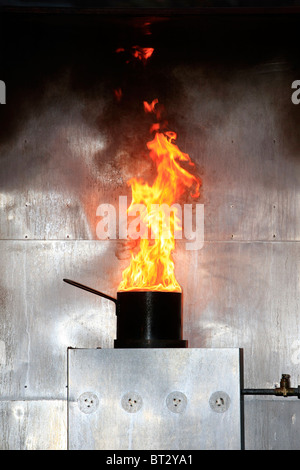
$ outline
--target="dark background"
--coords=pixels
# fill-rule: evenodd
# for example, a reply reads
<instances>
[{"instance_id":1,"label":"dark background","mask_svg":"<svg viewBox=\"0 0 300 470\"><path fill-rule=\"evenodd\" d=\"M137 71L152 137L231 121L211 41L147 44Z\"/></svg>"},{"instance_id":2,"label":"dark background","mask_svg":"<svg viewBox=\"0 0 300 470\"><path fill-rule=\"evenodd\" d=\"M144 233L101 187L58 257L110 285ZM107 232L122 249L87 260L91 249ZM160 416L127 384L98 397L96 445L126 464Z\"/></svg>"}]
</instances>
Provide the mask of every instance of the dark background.
<instances>
[{"instance_id":1,"label":"dark background","mask_svg":"<svg viewBox=\"0 0 300 470\"><path fill-rule=\"evenodd\" d=\"M6 81L7 105L0 108L0 142L9 142L22 124L32 109L38 110L49 82L57 83L66 69L69 74L69 91L80 98L93 99L100 92L108 100L105 121L86 116L85 119L94 119L93 125L108 126L111 133L117 132L118 122L137 112L140 118L139 100L151 100L156 96L168 109L168 118L171 127L181 128L178 110L180 100L184 98L184 88L173 78L169 78L177 64L186 65L192 68L205 63L207 77L220 74L219 86L230 79L235 71L272 61L279 57L296 80L299 76L298 30L300 2L240 2L236 1L218 2L147 2L142 4L147 8L137 8L137 2L79 2L53 3L20 1L16 2L1 2L0 31L1 47L0 79ZM133 45L155 48L155 53L151 59L151 68L132 60L129 51ZM123 93L122 101L117 104L112 91L120 87ZM128 51L119 55L114 52L119 47L123 47ZM177 106L172 116L172 104L175 97Z\"/></svg>"}]
</instances>

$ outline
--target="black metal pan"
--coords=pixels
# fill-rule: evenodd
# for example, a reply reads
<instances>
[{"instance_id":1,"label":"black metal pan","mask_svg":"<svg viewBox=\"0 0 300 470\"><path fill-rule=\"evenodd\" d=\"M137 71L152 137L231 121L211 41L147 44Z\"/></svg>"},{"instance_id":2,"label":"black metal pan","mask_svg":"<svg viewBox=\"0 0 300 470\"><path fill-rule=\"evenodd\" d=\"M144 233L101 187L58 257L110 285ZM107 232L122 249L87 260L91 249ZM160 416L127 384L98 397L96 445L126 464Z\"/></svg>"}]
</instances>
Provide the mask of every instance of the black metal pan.
<instances>
[{"instance_id":1,"label":"black metal pan","mask_svg":"<svg viewBox=\"0 0 300 470\"><path fill-rule=\"evenodd\" d=\"M117 292L117 298L112 297L77 282L67 279L62 279L67 283L110 300L116 304L117 326L117 337L114 341L114 348L183 348L187 347L187 341L182 339L182 295L180 292L158 291L123 291Z\"/></svg>"}]
</instances>

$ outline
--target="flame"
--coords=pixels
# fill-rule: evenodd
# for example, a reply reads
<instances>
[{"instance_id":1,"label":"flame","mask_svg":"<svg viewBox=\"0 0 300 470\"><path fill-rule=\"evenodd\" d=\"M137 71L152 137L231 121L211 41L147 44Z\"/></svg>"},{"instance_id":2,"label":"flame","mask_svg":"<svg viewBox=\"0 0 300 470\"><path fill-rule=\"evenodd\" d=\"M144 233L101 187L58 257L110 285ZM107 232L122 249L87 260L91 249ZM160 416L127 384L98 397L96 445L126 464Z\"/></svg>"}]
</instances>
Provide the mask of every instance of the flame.
<instances>
[{"instance_id":1,"label":"flame","mask_svg":"<svg viewBox=\"0 0 300 470\"><path fill-rule=\"evenodd\" d=\"M180 162L186 162L193 166L189 155L181 151L175 143L177 135L173 132L157 132L153 139L147 143L149 155L156 167L157 174L152 186L140 179L133 178L127 183L131 186L132 200L128 210L129 216L134 204L142 204L147 209L140 212L140 219L144 227L147 227L148 233L142 234L138 241L138 252L132 250L130 264L122 273L122 281L119 286L118 291L135 290L168 291L181 292L181 288L175 277L172 253L175 248L175 231L181 228L181 222L176 209L172 211L167 209L177 202L187 189L193 190L193 198L198 196L201 183L200 179L181 167ZM150 112L155 112L156 99L150 104L144 105L145 111Z\"/></svg>"},{"instance_id":2,"label":"flame","mask_svg":"<svg viewBox=\"0 0 300 470\"><path fill-rule=\"evenodd\" d=\"M149 103L145 101L143 103L144 107L144 111L147 113L155 112L154 111L155 106L158 102L158 99L153 100L151 103Z\"/></svg>"},{"instance_id":3,"label":"flame","mask_svg":"<svg viewBox=\"0 0 300 470\"><path fill-rule=\"evenodd\" d=\"M118 88L114 90L114 94L117 101L119 102L121 100L122 96L122 92L121 88Z\"/></svg>"},{"instance_id":4,"label":"flame","mask_svg":"<svg viewBox=\"0 0 300 470\"><path fill-rule=\"evenodd\" d=\"M134 57L140 60L145 61L149 59L152 55L154 51L154 49L152 48L145 48L138 46L134 46L132 47L133 51L132 53Z\"/></svg>"},{"instance_id":5,"label":"flame","mask_svg":"<svg viewBox=\"0 0 300 470\"><path fill-rule=\"evenodd\" d=\"M154 48L137 46L136 44L136 46L132 46L129 51L127 49L127 53L128 53L134 57L134 58L139 60L145 64L147 61L152 55L154 51ZM120 47L115 50L116 53L126 52L126 49L122 47ZM126 60L126 63L129 63L129 60Z\"/></svg>"}]
</instances>

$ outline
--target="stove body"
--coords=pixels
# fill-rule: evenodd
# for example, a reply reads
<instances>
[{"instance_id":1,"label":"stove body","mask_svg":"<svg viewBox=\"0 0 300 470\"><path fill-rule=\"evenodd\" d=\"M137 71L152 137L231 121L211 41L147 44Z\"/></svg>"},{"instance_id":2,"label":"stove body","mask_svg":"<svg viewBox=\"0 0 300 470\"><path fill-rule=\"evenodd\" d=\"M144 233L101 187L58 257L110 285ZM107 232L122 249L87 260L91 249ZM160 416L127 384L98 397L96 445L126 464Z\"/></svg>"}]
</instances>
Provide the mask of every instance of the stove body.
<instances>
[{"instance_id":1,"label":"stove body","mask_svg":"<svg viewBox=\"0 0 300 470\"><path fill-rule=\"evenodd\" d=\"M191 348L153 349L69 349L68 366L69 389L68 394L69 450L202 450L239 450L242 446L240 387L241 377L240 352L238 348L197 349Z\"/></svg>"}]
</instances>

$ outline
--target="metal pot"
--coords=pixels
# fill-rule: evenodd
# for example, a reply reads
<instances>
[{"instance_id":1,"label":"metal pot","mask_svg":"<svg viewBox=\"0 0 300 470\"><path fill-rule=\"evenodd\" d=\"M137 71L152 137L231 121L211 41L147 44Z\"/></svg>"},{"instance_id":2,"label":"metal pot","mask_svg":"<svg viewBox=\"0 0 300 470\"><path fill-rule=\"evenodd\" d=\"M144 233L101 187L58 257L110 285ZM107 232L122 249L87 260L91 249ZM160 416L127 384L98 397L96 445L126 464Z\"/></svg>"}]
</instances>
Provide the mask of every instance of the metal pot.
<instances>
[{"instance_id":1,"label":"metal pot","mask_svg":"<svg viewBox=\"0 0 300 470\"><path fill-rule=\"evenodd\" d=\"M96 290L68 279L63 279L65 282L110 300L116 304L117 327L117 337L114 341L114 348L183 348L187 347L187 341L181 339L182 332L181 323L182 301L182 294L178 292L152 291L125 291L117 292L117 299Z\"/></svg>"}]
</instances>

